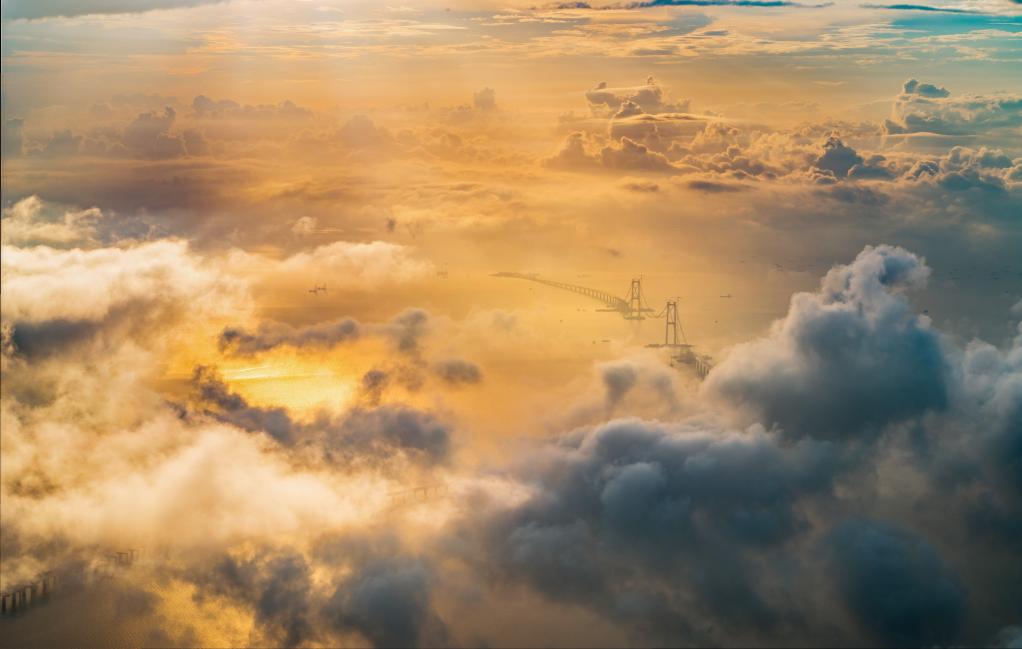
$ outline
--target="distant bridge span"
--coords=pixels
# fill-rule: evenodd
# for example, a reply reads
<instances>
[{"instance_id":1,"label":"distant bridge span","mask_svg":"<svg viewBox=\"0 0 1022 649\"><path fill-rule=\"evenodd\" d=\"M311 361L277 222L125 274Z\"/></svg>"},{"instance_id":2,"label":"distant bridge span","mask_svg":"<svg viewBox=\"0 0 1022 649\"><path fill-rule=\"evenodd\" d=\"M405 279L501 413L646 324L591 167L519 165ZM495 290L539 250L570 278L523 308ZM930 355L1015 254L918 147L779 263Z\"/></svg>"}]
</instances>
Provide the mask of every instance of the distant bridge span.
<instances>
[{"instance_id":1,"label":"distant bridge span","mask_svg":"<svg viewBox=\"0 0 1022 649\"><path fill-rule=\"evenodd\" d=\"M605 310L618 312L627 319L643 319L643 313L654 311L645 305L641 295L641 289L638 280L633 280L633 294L631 302L602 290L542 278L536 275L513 272L501 272L492 274L495 277L512 278L528 280L568 291L598 300L606 306Z\"/></svg>"}]
</instances>

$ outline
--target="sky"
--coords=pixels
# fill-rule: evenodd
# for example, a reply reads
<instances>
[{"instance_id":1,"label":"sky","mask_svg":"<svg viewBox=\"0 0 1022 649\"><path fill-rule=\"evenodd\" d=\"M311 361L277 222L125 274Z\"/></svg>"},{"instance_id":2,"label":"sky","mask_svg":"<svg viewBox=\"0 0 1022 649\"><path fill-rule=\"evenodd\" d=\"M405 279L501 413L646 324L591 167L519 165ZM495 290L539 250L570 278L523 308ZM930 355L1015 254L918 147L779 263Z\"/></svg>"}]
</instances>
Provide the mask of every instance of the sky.
<instances>
[{"instance_id":1,"label":"sky","mask_svg":"<svg viewBox=\"0 0 1022 649\"><path fill-rule=\"evenodd\" d=\"M0 591L56 577L48 597L0 616L0 632L20 646L204 647L272 646L1022 646L1022 5L1014 0L941 0L922 4L800 0L663 0L376 2L313 0L2 0L2 198L0 280ZM638 279L645 310L625 313L547 281L592 289L626 300ZM668 309L676 309L682 348L672 348Z\"/></svg>"}]
</instances>

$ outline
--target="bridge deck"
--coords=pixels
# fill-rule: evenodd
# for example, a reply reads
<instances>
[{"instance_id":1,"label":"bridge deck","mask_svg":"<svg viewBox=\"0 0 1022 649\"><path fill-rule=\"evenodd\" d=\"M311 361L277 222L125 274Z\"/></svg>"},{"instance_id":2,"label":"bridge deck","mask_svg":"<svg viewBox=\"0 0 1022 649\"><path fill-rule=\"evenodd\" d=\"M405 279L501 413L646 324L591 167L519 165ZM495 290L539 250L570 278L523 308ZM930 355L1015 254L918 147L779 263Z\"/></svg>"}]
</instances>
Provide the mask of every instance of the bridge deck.
<instances>
[{"instance_id":1,"label":"bridge deck","mask_svg":"<svg viewBox=\"0 0 1022 649\"><path fill-rule=\"evenodd\" d=\"M503 272L493 274L497 277L517 278L535 282L572 292L595 299L603 303L610 309L621 313L627 316L631 314L631 307L628 301L604 291L588 287L541 278L537 276L510 272Z\"/></svg>"}]
</instances>

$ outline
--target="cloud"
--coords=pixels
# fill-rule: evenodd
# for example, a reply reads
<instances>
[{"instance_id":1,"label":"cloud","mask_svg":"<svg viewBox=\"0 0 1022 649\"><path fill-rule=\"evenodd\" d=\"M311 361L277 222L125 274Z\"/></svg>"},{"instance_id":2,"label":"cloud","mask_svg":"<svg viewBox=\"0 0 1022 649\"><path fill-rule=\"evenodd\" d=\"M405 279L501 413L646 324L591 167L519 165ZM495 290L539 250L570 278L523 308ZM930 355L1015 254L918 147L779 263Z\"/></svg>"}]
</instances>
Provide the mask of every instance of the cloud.
<instances>
[{"instance_id":1,"label":"cloud","mask_svg":"<svg viewBox=\"0 0 1022 649\"><path fill-rule=\"evenodd\" d=\"M131 157L156 160L167 160L191 156L205 156L210 154L210 147L202 131L191 127L171 132L178 117L174 107L166 106L161 110L152 110L137 114L122 130L107 127L91 129L85 136L67 129L57 130L41 147L31 148L22 153L50 158L84 156L118 158Z\"/></svg>"},{"instance_id":2,"label":"cloud","mask_svg":"<svg viewBox=\"0 0 1022 649\"><path fill-rule=\"evenodd\" d=\"M951 7L940 7L927 5L911 4L890 4L886 5L880 4L863 4L862 7L873 9L883 9L901 11L916 11L929 12L966 14L977 13L971 10Z\"/></svg>"},{"instance_id":3,"label":"cloud","mask_svg":"<svg viewBox=\"0 0 1022 649\"><path fill-rule=\"evenodd\" d=\"M478 384L482 379L482 373L478 366L471 362L459 359L449 359L434 364L433 369L434 373L446 383L455 386L474 384Z\"/></svg>"},{"instance_id":4,"label":"cloud","mask_svg":"<svg viewBox=\"0 0 1022 649\"><path fill-rule=\"evenodd\" d=\"M532 486L532 495L519 505L497 509L483 522L480 556L504 577L525 583L551 600L586 605L666 643L678 643L683 637L702 645L710 641L695 621L711 619L727 624L731 638L742 637L742 629L770 629L780 618L756 583L757 568L747 560L747 552L767 553L797 535L807 524L794 505L801 496L829 491L835 460L827 448L811 443L786 448L777 445L762 432L745 435L687 425L620 420L568 435L536 456L522 478Z\"/></svg>"},{"instance_id":5,"label":"cloud","mask_svg":"<svg viewBox=\"0 0 1022 649\"><path fill-rule=\"evenodd\" d=\"M389 147L393 142L393 136L383 127L379 127L369 118L362 114L357 114L341 126L337 131L337 137L345 146L357 149L377 150Z\"/></svg>"},{"instance_id":6,"label":"cloud","mask_svg":"<svg viewBox=\"0 0 1022 649\"><path fill-rule=\"evenodd\" d=\"M346 343L354 342L364 335L382 336L390 339L397 350L403 354L414 357L418 355L420 338L427 333L429 317L427 312L415 307L403 311L386 323L364 325L350 318L299 327L277 322L261 322L254 332L237 327L228 327L222 330L218 338L218 347L222 352L244 356L249 356L281 347L327 349Z\"/></svg>"},{"instance_id":7,"label":"cloud","mask_svg":"<svg viewBox=\"0 0 1022 649\"><path fill-rule=\"evenodd\" d=\"M358 340L361 334L361 328L358 322L350 318L346 318L333 322L323 323L297 328L284 323L272 322L261 322L254 333L235 327L224 328L218 339L218 345L222 352L241 355L252 355L284 346L299 348L311 347L330 348L342 343Z\"/></svg>"},{"instance_id":8,"label":"cloud","mask_svg":"<svg viewBox=\"0 0 1022 649\"><path fill-rule=\"evenodd\" d=\"M478 110L482 110L486 111L493 110L497 107L495 96L495 91L492 89L487 87L478 91L473 94L473 107Z\"/></svg>"},{"instance_id":9,"label":"cloud","mask_svg":"<svg viewBox=\"0 0 1022 649\"><path fill-rule=\"evenodd\" d=\"M161 158L171 158L185 155L187 151L183 139L169 136L168 133L176 117L176 113L172 107L166 107L162 113L150 112L140 114L125 128L123 136L123 143L130 150L136 154L144 157Z\"/></svg>"},{"instance_id":10,"label":"cloud","mask_svg":"<svg viewBox=\"0 0 1022 649\"><path fill-rule=\"evenodd\" d=\"M573 170L595 168L598 164L597 159L586 151L587 135L583 132L572 132L565 140L560 150L553 156L545 160L545 165L555 168Z\"/></svg>"},{"instance_id":11,"label":"cloud","mask_svg":"<svg viewBox=\"0 0 1022 649\"><path fill-rule=\"evenodd\" d=\"M847 521L831 532L826 543L832 570L836 575L839 589L862 625L876 634L878 640L886 646L929 646L946 643L956 638L964 616L966 596L956 578L950 574L935 549L922 538L885 525L862 521Z\"/></svg>"},{"instance_id":12,"label":"cloud","mask_svg":"<svg viewBox=\"0 0 1022 649\"><path fill-rule=\"evenodd\" d=\"M894 246L875 246L827 274L817 292L799 294L768 337L735 349L711 374L704 396L692 395L649 420L627 417L533 437L493 472L458 462L454 429L445 417L404 404L367 400L301 415L282 404L247 399L208 367L195 372L190 400L174 404L153 387L164 358L132 353L152 340L111 335L111 345L86 358L59 355L40 363L14 364L5 338L3 429L4 580L27 578L47 566L68 564L91 551L139 543L154 545L152 572L123 574L157 596L156 605L142 595L124 604L124 623L161 611L160 629L195 628L192 645L227 636L231 644L354 646L480 644L495 637L488 615L534 624L549 610L559 620L542 637L574 644L593 623L636 644L823 644L837 635L857 644L975 644L992 641L1015 622L1012 594L1021 568L1016 545L1022 490L1018 469L1022 446L1022 335L1002 348L976 341L962 347L910 310L909 294L924 287L929 271L920 257ZM244 268L217 257L204 258L180 242L126 243L122 247L72 251L8 246L4 251L4 318L43 324L66 318L107 327L111 311L164 275L166 293L192 271L226 286ZM675 395L675 373L650 355L600 364L589 398L624 413L653 390ZM29 305L25 285L8 296L8 278L21 278L52 256L118 300L61 298ZM469 375L468 361L423 359L425 326L445 327L413 309L388 322L358 325L361 334L386 336L400 361L432 370L446 363ZM152 319L159 331L177 330L193 342L210 312L191 304L207 291L220 319L231 312L202 280L170 302L177 317ZM391 490L451 477L450 498L406 513L387 503ZM364 374L367 395L394 379L389 365ZM512 422L524 436L543 424L525 418ZM988 151L991 169L1005 161ZM241 631L227 635L235 617Z\"/></svg>"},{"instance_id":13,"label":"cloud","mask_svg":"<svg viewBox=\"0 0 1022 649\"><path fill-rule=\"evenodd\" d=\"M226 0L9 0L4 3L2 16L4 20L26 19L38 19L58 17L73 17L96 14L140 13L150 11L193 7L209 4L217 4Z\"/></svg>"},{"instance_id":14,"label":"cloud","mask_svg":"<svg viewBox=\"0 0 1022 649\"><path fill-rule=\"evenodd\" d=\"M860 165L864 162L863 158L853 149L844 145L840 139L832 136L823 144L824 152L815 162L815 166L819 169L832 172L836 177L845 177L853 167Z\"/></svg>"},{"instance_id":15,"label":"cloud","mask_svg":"<svg viewBox=\"0 0 1022 649\"><path fill-rule=\"evenodd\" d=\"M543 161L545 165L552 168L576 171L611 170L618 172L628 171L666 173L679 171L664 154L651 149L646 145L625 136L600 147L599 140L590 137L582 132L574 132L566 138L560 150L553 156ZM590 148L595 150L590 154Z\"/></svg>"},{"instance_id":16,"label":"cloud","mask_svg":"<svg viewBox=\"0 0 1022 649\"><path fill-rule=\"evenodd\" d=\"M60 250L42 246L31 248L3 246L4 300L1 312L4 320L15 323L38 323L57 320L99 322L116 316L124 309L132 310L138 318L147 310L153 318L158 314L169 316L186 303L192 313L218 312L217 302L222 301L224 308L230 308L232 292L237 291L238 283L219 277L216 269L205 265L201 259L191 254L186 243L170 239L121 248L111 248Z\"/></svg>"},{"instance_id":17,"label":"cloud","mask_svg":"<svg viewBox=\"0 0 1022 649\"><path fill-rule=\"evenodd\" d=\"M872 429L944 409L948 404L947 370L939 336L929 326L928 320L913 314L903 292L923 287L930 272L920 258L900 248L883 245L864 249L850 265L834 267L824 279L818 292L793 295L787 316L773 325L768 338L736 346L709 376L704 388L707 394L748 409L755 418L767 426L778 425L792 436L828 437L867 433Z\"/></svg>"},{"instance_id":18,"label":"cloud","mask_svg":"<svg viewBox=\"0 0 1022 649\"><path fill-rule=\"evenodd\" d=\"M618 114L627 104L647 114L670 113L688 113L690 104L688 100L675 103L669 100L664 89L653 77L649 77L644 85L632 87L612 88L605 82L601 82L594 88L584 93L593 113L603 116L612 116ZM628 116L621 113L621 117Z\"/></svg>"},{"instance_id":19,"label":"cloud","mask_svg":"<svg viewBox=\"0 0 1022 649\"><path fill-rule=\"evenodd\" d=\"M325 614L334 626L356 629L376 647L418 646L428 641L424 634L431 632L442 637L442 623L431 608L431 576L426 563L410 558L395 560L388 558L370 563L339 585L325 610Z\"/></svg>"},{"instance_id":20,"label":"cloud","mask_svg":"<svg viewBox=\"0 0 1022 649\"><path fill-rule=\"evenodd\" d=\"M429 464L442 463L448 461L452 447L452 429L431 414L400 405L385 405L374 408L355 408L338 425L326 427L325 450L328 461L335 462L341 461L355 463L364 462L367 458L385 460L391 459L395 451L400 451L413 461Z\"/></svg>"},{"instance_id":21,"label":"cloud","mask_svg":"<svg viewBox=\"0 0 1022 649\"><path fill-rule=\"evenodd\" d=\"M622 137L619 146L609 145L600 150L599 158L602 165L606 168L619 171L645 171L663 173L675 173L679 171L664 154L650 150L647 146L638 143L626 137Z\"/></svg>"},{"instance_id":22,"label":"cloud","mask_svg":"<svg viewBox=\"0 0 1022 649\"><path fill-rule=\"evenodd\" d=\"M1000 150L981 147L977 149L955 146L940 158L917 160L903 176L904 180L911 182L929 183L948 191L959 192L975 189L985 192L998 193L1011 189L1022 183L1022 159L1012 160Z\"/></svg>"},{"instance_id":23,"label":"cloud","mask_svg":"<svg viewBox=\"0 0 1022 649\"><path fill-rule=\"evenodd\" d=\"M311 274L341 278L333 283L349 288L371 288L384 284L389 284L414 280L427 274L433 269L430 263L416 258L409 247L383 241L359 242L336 241L307 251L299 252L273 265L272 273L306 277Z\"/></svg>"},{"instance_id":24,"label":"cloud","mask_svg":"<svg viewBox=\"0 0 1022 649\"><path fill-rule=\"evenodd\" d=\"M743 191L748 188L742 185L731 183L723 183L705 180L691 180L686 183L686 187L697 191L714 194L727 193L733 193Z\"/></svg>"},{"instance_id":25,"label":"cloud","mask_svg":"<svg viewBox=\"0 0 1022 649\"><path fill-rule=\"evenodd\" d=\"M1022 125L1022 97L1010 94L992 95L973 95L955 96L945 88L911 79L904 84L903 91L895 100L892 118L885 122L885 131L891 135L903 135L917 133L929 133L952 136L969 135L990 135L995 129L1012 129Z\"/></svg>"},{"instance_id":26,"label":"cloud","mask_svg":"<svg viewBox=\"0 0 1022 649\"><path fill-rule=\"evenodd\" d=\"M452 429L431 414L400 405L386 405L369 408L357 407L340 416L320 411L310 423L298 422L286 408L253 406L239 394L231 391L214 368L197 366L192 378L195 393L193 399L195 407L203 414L253 433L265 433L283 446L298 448L314 448L319 456L330 465L341 466L380 465L405 459L424 464L444 463L449 459Z\"/></svg>"},{"instance_id":27,"label":"cloud","mask_svg":"<svg viewBox=\"0 0 1022 649\"><path fill-rule=\"evenodd\" d=\"M214 100L204 95L197 95L192 102L192 109L199 118L267 120L277 119L300 120L307 119L312 116L312 111L308 109L297 105L288 99L276 104L244 105L229 99Z\"/></svg>"},{"instance_id":28,"label":"cloud","mask_svg":"<svg viewBox=\"0 0 1022 649\"><path fill-rule=\"evenodd\" d=\"M286 409L279 407L263 408L252 406L240 395L231 391L215 368L208 366L199 366L194 369L191 381L195 392L195 402L206 414L250 432L264 432L277 441L286 445L294 445L298 440L299 426L294 422Z\"/></svg>"},{"instance_id":29,"label":"cloud","mask_svg":"<svg viewBox=\"0 0 1022 649\"><path fill-rule=\"evenodd\" d=\"M375 647L412 646L446 641L445 626L433 606L433 577L430 565L421 558L403 551L391 537L350 534L328 536L319 540L310 553L262 548L251 556L226 553L201 569L183 576L196 585L199 598L226 597L252 611L265 642L283 646L299 646L314 642L349 645L354 642L353 634Z\"/></svg>"},{"instance_id":30,"label":"cloud","mask_svg":"<svg viewBox=\"0 0 1022 649\"><path fill-rule=\"evenodd\" d=\"M97 208L79 210L72 208L64 208L46 203L35 196L30 196L3 210L3 227L0 233L0 241L4 245L23 247L41 245L59 248L89 246L95 243L96 232L94 228L94 223L102 217L102 212Z\"/></svg>"},{"instance_id":31,"label":"cloud","mask_svg":"<svg viewBox=\"0 0 1022 649\"><path fill-rule=\"evenodd\" d=\"M606 398L608 410L612 410L632 388L636 385L638 376L636 369L627 363L605 365L601 369L601 377L606 390Z\"/></svg>"}]
</instances>

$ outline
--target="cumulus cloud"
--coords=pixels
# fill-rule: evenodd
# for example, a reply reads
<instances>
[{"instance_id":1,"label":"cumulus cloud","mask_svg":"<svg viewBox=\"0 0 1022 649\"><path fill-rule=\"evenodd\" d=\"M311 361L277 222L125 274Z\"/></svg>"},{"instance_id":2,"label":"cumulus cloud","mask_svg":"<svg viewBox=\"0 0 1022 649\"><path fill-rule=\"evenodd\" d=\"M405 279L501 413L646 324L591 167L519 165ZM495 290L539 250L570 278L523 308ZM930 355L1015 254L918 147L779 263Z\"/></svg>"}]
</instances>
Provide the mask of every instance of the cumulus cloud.
<instances>
[{"instance_id":1,"label":"cumulus cloud","mask_svg":"<svg viewBox=\"0 0 1022 649\"><path fill-rule=\"evenodd\" d=\"M1000 150L983 147L977 149L955 146L941 157L917 160L902 178L910 182L930 183L949 191L957 192L975 189L986 192L1001 192L1022 184L1022 158L1012 160Z\"/></svg>"},{"instance_id":2,"label":"cumulus cloud","mask_svg":"<svg viewBox=\"0 0 1022 649\"><path fill-rule=\"evenodd\" d=\"M713 370L705 385L706 393L749 409L757 419L767 425L778 425L794 436L822 437L863 433L877 427L945 408L948 400L946 369L939 335L930 328L927 318L914 315L904 293L922 287L930 272L920 258L900 248L883 245L864 249L851 264L833 268L825 277L818 293L798 293L792 299L787 316L773 326L769 338L739 345Z\"/></svg>"},{"instance_id":3,"label":"cumulus cloud","mask_svg":"<svg viewBox=\"0 0 1022 649\"><path fill-rule=\"evenodd\" d=\"M176 113L172 107L166 107L162 113L152 112L141 113L125 128L123 136L123 143L130 150L140 156L158 158L170 158L185 155L187 151L183 139L179 137L173 137L168 134L176 118Z\"/></svg>"},{"instance_id":4,"label":"cumulus cloud","mask_svg":"<svg viewBox=\"0 0 1022 649\"><path fill-rule=\"evenodd\" d=\"M650 114L665 113L688 113L690 105L689 101L671 102L663 88L653 77L649 77L644 85L634 87L612 88L605 82L601 82L594 88L586 92L586 98L593 113L602 116L612 116L620 113L624 107L629 106L632 114L637 110Z\"/></svg>"},{"instance_id":5,"label":"cumulus cloud","mask_svg":"<svg viewBox=\"0 0 1022 649\"><path fill-rule=\"evenodd\" d=\"M648 171L663 173L678 172L677 168L670 162L666 156L632 140L623 136L618 147L612 145L604 147L600 152L600 160L603 166L609 169L620 170Z\"/></svg>"},{"instance_id":6,"label":"cumulus cloud","mask_svg":"<svg viewBox=\"0 0 1022 649\"><path fill-rule=\"evenodd\" d=\"M732 638L742 638L742 629L762 631L780 623L780 616L759 586L749 552L769 553L805 528L806 522L794 505L802 495L828 492L835 462L828 448L811 443L783 449L761 432L743 435L685 425L666 425L624 419L570 435L534 459L535 468L525 474L535 494L518 506L497 510L484 525L480 558L495 564L504 576L527 584L550 599L587 605L668 644L686 639L704 645L710 638L697 619L726 621Z\"/></svg>"},{"instance_id":7,"label":"cumulus cloud","mask_svg":"<svg viewBox=\"0 0 1022 649\"><path fill-rule=\"evenodd\" d=\"M994 95L970 95L956 96L946 89L912 79L905 83L901 94L896 97L893 109L893 116L884 123L887 133L894 135L929 133L952 136L988 134L997 129L1013 129L1022 124L1022 97L1008 94Z\"/></svg>"},{"instance_id":8,"label":"cumulus cloud","mask_svg":"<svg viewBox=\"0 0 1022 649\"><path fill-rule=\"evenodd\" d=\"M273 265L273 273L300 276L307 276L312 273L342 278L341 284L348 287L369 286L413 280L425 275L433 268L429 262L416 258L412 249L406 246L380 241L361 243L337 241L292 255Z\"/></svg>"},{"instance_id":9,"label":"cumulus cloud","mask_svg":"<svg viewBox=\"0 0 1022 649\"><path fill-rule=\"evenodd\" d=\"M587 135L583 132L575 132L567 136L561 148L556 154L545 161L547 165L554 168L569 169L578 169L595 168L598 164L596 158L587 152Z\"/></svg>"},{"instance_id":10,"label":"cumulus cloud","mask_svg":"<svg viewBox=\"0 0 1022 649\"><path fill-rule=\"evenodd\" d=\"M61 250L47 247L22 248L4 245L1 265L4 281L4 301L0 312L5 322L13 324L16 333L21 326L41 327L48 324L83 325L120 323L142 334L148 322L161 318L172 318L183 313L183 305L189 305L187 311L193 314L218 313L239 303L241 297L239 282L220 277L217 269L191 253L183 241L164 240L122 248L109 248Z\"/></svg>"},{"instance_id":11,"label":"cumulus cloud","mask_svg":"<svg viewBox=\"0 0 1022 649\"><path fill-rule=\"evenodd\" d=\"M5 245L24 247L42 245L59 248L86 246L95 243L94 223L102 217L102 213L97 207L81 210L48 204L35 196L30 196L3 210L2 230L0 230L0 242Z\"/></svg>"}]
</instances>

